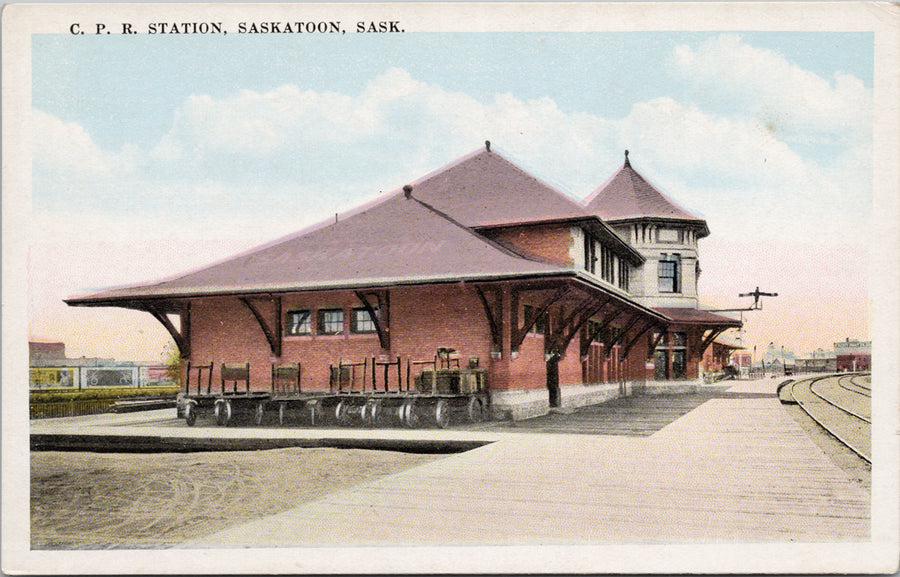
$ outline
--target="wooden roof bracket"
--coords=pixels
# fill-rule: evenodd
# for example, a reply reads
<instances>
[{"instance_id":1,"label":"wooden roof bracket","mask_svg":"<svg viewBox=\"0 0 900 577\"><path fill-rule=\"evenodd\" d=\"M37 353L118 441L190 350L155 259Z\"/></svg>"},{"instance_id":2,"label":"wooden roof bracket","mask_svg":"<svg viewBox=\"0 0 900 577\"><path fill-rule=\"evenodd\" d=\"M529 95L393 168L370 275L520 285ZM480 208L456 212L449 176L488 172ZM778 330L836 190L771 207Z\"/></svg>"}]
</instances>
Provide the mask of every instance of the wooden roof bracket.
<instances>
[{"instance_id":1,"label":"wooden roof bracket","mask_svg":"<svg viewBox=\"0 0 900 577\"><path fill-rule=\"evenodd\" d=\"M710 330L709 334L705 337L702 338L701 346L700 347L696 354L697 357L702 357L702 356L709 345L723 332L728 329L724 328L715 328Z\"/></svg>"},{"instance_id":2,"label":"wooden roof bracket","mask_svg":"<svg viewBox=\"0 0 900 577\"><path fill-rule=\"evenodd\" d=\"M263 332L270 347L272 354L276 357L281 357L282 347L282 328L281 324L282 312L282 304L281 297L277 296L271 297L273 305L273 311L272 315L274 318L270 325L262 312L248 297L238 297L241 302L251 311Z\"/></svg>"},{"instance_id":3,"label":"wooden roof bracket","mask_svg":"<svg viewBox=\"0 0 900 577\"><path fill-rule=\"evenodd\" d=\"M390 304L389 291L387 290L376 292L374 291L366 293L356 290L355 294L373 321L379 341L381 349L385 351L390 351ZM367 298L369 295L374 296L377 301L378 310L380 314L376 314L376 311Z\"/></svg>"},{"instance_id":4,"label":"wooden roof bracket","mask_svg":"<svg viewBox=\"0 0 900 577\"><path fill-rule=\"evenodd\" d=\"M169 333L179 350L181 358L186 359L190 358L191 351L190 344L190 302L185 302L178 313L180 317L181 330L176 329L162 308L150 303L143 303L136 307L149 313L159 322L160 322Z\"/></svg>"},{"instance_id":5,"label":"wooden roof bracket","mask_svg":"<svg viewBox=\"0 0 900 577\"><path fill-rule=\"evenodd\" d=\"M658 324L660 331L658 335L651 341L648 350L648 359L652 358L655 350L659 345L659 344L665 336L667 327L666 325Z\"/></svg>"},{"instance_id":6,"label":"wooden roof bracket","mask_svg":"<svg viewBox=\"0 0 900 577\"><path fill-rule=\"evenodd\" d=\"M649 321L644 328L643 328L624 346L622 354L622 358L627 358L630 351L640 338L644 336L647 332L649 330L660 325L652 321Z\"/></svg>"},{"instance_id":7,"label":"wooden roof bracket","mask_svg":"<svg viewBox=\"0 0 900 577\"><path fill-rule=\"evenodd\" d=\"M581 358L588 354L590 343L605 329L613 322L619 318L626 309L624 308L620 308L613 314L600 324L591 332L587 336L587 338L582 341L581 354Z\"/></svg>"},{"instance_id":8,"label":"wooden roof bracket","mask_svg":"<svg viewBox=\"0 0 900 577\"><path fill-rule=\"evenodd\" d=\"M511 344L511 350L518 350L525 337L532 328L537 320L546 313L550 306L562 299L571 289L571 287L564 286L559 288L550 296L545 299L537 309L532 309L531 314L526 316L521 329L513 326L513 338ZM516 303L516 313L518 308L518 289L514 289L514 303Z\"/></svg>"},{"instance_id":9,"label":"wooden roof bracket","mask_svg":"<svg viewBox=\"0 0 900 577\"><path fill-rule=\"evenodd\" d=\"M502 350L502 337L500 323L500 317L502 309L500 289L494 289L494 297L495 305L492 307L480 286L475 285L474 287L483 306L487 320L489 324L494 350Z\"/></svg>"},{"instance_id":10,"label":"wooden roof bracket","mask_svg":"<svg viewBox=\"0 0 900 577\"><path fill-rule=\"evenodd\" d=\"M641 314L635 313L633 317L627 326L622 330L618 334L606 347L605 354L608 358L613 348L622 341L625 336L635 325L641 318Z\"/></svg>"},{"instance_id":11,"label":"wooden roof bracket","mask_svg":"<svg viewBox=\"0 0 900 577\"><path fill-rule=\"evenodd\" d=\"M589 304L596 299L589 296L565 319L561 326L564 332L553 335L553 340L550 344L550 349L554 348L563 353L567 348L573 337L578 333L588 320L600 311L606 304L612 300L611 296L599 304L592 306Z\"/></svg>"}]
</instances>

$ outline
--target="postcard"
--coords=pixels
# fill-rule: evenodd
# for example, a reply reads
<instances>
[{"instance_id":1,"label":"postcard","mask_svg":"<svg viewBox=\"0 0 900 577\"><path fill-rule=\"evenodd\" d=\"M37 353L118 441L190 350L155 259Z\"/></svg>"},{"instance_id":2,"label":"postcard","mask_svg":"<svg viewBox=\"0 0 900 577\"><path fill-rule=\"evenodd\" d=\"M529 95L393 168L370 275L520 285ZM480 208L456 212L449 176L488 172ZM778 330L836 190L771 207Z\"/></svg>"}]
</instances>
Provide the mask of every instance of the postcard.
<instances>
[{"instance_id":1,"label":"postcard","mask_svg":"<svg viewBox=\"0 0 900 577\"><path fill-rule=\"evenodd\" d=\"M898 5L850 2L362 2L202 4L6 4L3 11L3 497L4 573L887 573L898 571L898 277L900 150Z\"/></svg>"}]
</instances>

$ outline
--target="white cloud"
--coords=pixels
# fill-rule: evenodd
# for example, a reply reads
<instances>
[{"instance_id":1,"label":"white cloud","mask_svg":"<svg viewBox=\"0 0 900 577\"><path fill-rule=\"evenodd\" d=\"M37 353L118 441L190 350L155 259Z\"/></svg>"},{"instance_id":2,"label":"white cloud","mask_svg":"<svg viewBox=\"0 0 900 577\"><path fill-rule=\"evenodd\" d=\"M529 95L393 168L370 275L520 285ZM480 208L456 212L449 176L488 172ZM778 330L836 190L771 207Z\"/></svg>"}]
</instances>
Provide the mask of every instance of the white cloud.
<instances>
[{"instance_id":1,"label":"white cloud","mask_svg":"<svg viewBox=\"0 0 900 577\"><path fill-rule=\"evenodd\" d=\"M799 131L854 132L859 130L870 131L872 119L872 92L857 78L848 74L836 73L832 79L825 79L790 62L777 53L744 43L739 35L723 34L704 42L696 49L683 45L677 47L670 61L671 69L682 79L696 84L697 89L738 101L742 108L752 110L761 125L777 136L786 132L794 135Z\"/></svg>"},{"instance_id":2,"label":"white cloud","mask_svg":"<svg viewBox=\"0 0 900 577\"><path fill-rule=\"evenodd\" d=\"M35 109L32 113L32 139L33 155L38 169L49 171L70 179L79 179L103 177L111 173L107 158L83 127L75 123L67 123L54 116Z\"/></svg>"},{"instance_id":3,"label":"white cloud","mask_svg":"<svg viewBox=\"0 0 900 577\"><path fill-rule=\"evenodd\" d=\"M716 200L790 207L786 212L843 217L830 206L850 194L861 195L864 209L868 204L869 169L865 139L858 139L828 168L806 158L754 119L713 113L663 97L635 104L626 118L610 119L590 114L563 112L550 97L524 101L511 94L498 94L489 103L413 79L406 71L394 68L374 78L359 95L319 93L288 85L263 93L244 90L227 97L192 96L176 111L171 131L147 154L133 147L117 153L101 152L83 129L38 112L37 131L68 134L83 158L68 170L84 175L94 174L96 187L80 190L85 196L128 192L131 204L157 216L195 220L198 213L217 219L235 211L282 214L337 205L383 190L393 190L489 140L528 170L576 196L583 196L607 179L629 147L634 165L687 205L715 215ZM780 57L741 44L734 36L724 36L696 52L679 47L680 59L711 58L728 46L733 51L748 51L763 63ZM70 158L52 146L36 149L37 164L65 171Z\"/></svg>"}]
</instances>

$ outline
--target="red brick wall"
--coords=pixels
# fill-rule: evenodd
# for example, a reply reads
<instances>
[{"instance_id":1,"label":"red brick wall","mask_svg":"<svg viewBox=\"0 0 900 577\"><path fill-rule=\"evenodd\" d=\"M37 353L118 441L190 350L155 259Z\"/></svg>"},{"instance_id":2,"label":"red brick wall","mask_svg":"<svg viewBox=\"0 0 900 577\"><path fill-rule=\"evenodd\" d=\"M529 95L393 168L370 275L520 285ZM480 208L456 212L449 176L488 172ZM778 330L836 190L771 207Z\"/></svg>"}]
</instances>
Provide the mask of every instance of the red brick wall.
<instances>
[{"instance_id":1,"label":"red brick wall","mask_svg":"<svg viewBox=\"0 0 900 577\"><path fill-rule=\"evenodd\" d=\"M499 241L508 243L530 254L552 260L566 266L573 266L574 263L570 253L570 249L574 241L569 227L564 225L548 225L548 226L514 227L491 232L490 236Z\"/></svg>"},{"instance_id":2,"label":"red brick wall","mask_svg":"<svg viewBox=\"0 0 900 577\"><path fill-rule=\"evenodd\" d=\"M529 390L546 388L546 363L544 359L544 336L537 334L527 334L524 339L519 349L519 356L510 362L511 389L522 389Z\"/></svg>"},{"instance_id":3,"label":"red brick wall","mask_svg":"<svg viewBox=\"0 0 900 577\"><path fill-rule=\"evenodd\" d=\"M274 358L262 331L250 310L234 296L194 300L191 313L191 360L194 365L214 364L213 388L220 387L220 364L250 362L252 388L258 390L269 388L271 363L302 363L301 387L305 390L328 389L329 366L343 359L358 363L378 355L382 352L377 334L351 334L349 330L351 310L361 305L354 293L347 291L285 294L282 303L283 314L294 308L311 309L313 326L319 308L343 308L346 330L340 335L283 336L281 358ZM438 347L447 346L457 350L463 367L470 356L478 356L482 367L490 368L491 335L482 305L473 289L456 285L392 289L390 294L391 340L390 361L401 355L404 379L407 358L414 360L432 360ZM261 302L259 307L264 316L271 316L271 307ZM391 379L395 384L395 369L391 369ZM371 382L371 367L367 373L367 382Z\"/></svg>"},{"instance_id":4,"label":"red brick wall","mask_svg":"<svg viewBox=\"0 0 900 577\"><path fill-rule=\"evenodd\" d=\"M357 363L379 355L382 350L377 334L351 334L349 330L351 310L361 305L352 291L324 291L292 294L282 296L282 314L293 308L311 309L315 327L315 310L323 308L342 308L345 312L345 332L340 335L283 336L281 358L273 357L268 343L252 312L235 297L219 297L193 300L191 314L192 364L200 365L214 364L213 390L220 388L219 364L249 362L251 367L251 385L254 390L269 389L271 363L302 363L301 387L305 390L327 390L329 382L329 366L343 359ZM390 292L391 338L390 361L401 355L404 379L407 358L423 361L433 359L438 347L452 347L458 351L462 367L470 356L478 356L481 367L489 370L489 383L492 389L543 389L546 385L546 366L544 358L544 336L535 334L527 334L514 360L506 349L501 360L491 360L491 335L482 304L473 287L459 284L393 288ZM560 385L582 383L579 336L571 340L559 364ZM627 366L623 365L619 374L642 378L646 345L643 341L633 347ZM273 318L272 305L262 301L255 301L264 317ZM614 360L609 363L608 381L616 377ZM396 383L395 369L391 369L392 387ZM371 384L371 367L366 374L366 382Z\"/></svg>"},{"instance_id":5,"label":"red brick wall","mask_svg":"<svg viewBox=\"0 0 900 577\"><path fill-rule=\"evenodd\" d=\"M473 288L460 285L434 285L423 287L413 287L391 290L392 347L394 354L409 355L415 360L429 360L434 356L438 347L451 347L458 351L461 364L465 364L469 356L478 356L481 366L486 368L490 357L491 343L491 333L481 301Z\"/></svg>"}]
</instances>

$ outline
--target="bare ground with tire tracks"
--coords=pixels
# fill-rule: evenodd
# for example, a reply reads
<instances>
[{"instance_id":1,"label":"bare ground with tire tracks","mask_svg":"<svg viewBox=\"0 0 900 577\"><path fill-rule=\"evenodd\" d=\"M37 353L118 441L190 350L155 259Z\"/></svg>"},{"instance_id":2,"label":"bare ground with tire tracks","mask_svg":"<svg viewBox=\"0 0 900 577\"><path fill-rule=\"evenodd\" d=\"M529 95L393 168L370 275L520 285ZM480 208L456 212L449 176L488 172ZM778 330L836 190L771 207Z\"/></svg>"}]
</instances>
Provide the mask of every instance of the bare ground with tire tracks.
<instances>
[{"instance_id":1,"label":"bare ground with tire tracks","mask_svg":"<svg viewBox=\"0 0 900 577\"><path fill-rule=\"evenodd\" d=\"M110 454L71 452L32 452L31 457L31 547L36 548L122 548L172 545L240 523L281 512L334 491L436 459L442 456L369 450L288 448L262 451L208 452L204 453Z\"/></svg>"}]
</instances>

